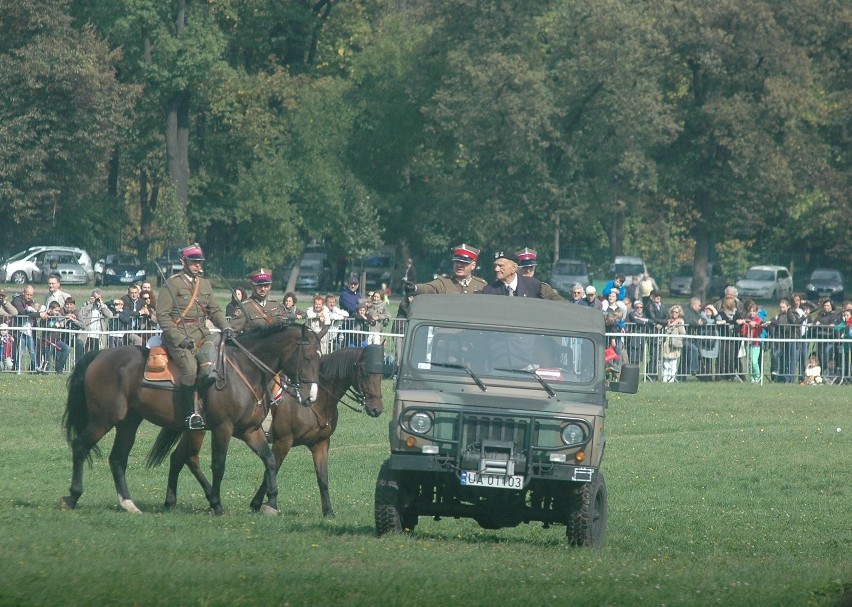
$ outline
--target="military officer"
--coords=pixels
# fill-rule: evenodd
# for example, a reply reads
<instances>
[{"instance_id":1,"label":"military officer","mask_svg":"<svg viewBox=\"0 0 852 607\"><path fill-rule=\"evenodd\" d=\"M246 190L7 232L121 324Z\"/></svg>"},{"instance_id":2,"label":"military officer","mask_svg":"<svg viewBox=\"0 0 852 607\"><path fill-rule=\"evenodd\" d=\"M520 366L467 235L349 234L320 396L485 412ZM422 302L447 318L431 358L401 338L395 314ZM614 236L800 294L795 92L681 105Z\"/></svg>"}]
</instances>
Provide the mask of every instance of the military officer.
<instances>
[{"instance_id":1,"label":"military officer","mask_svg":"<svg viewBox=\"0 0 852 607\"><path fill-rule=\"evenodd\" d=\"M533 249L526 247L516 253L520 274L527 277L534 277L537 265L537 252ZM542 281L541 284L541 294L542 298L556 301L564 301L564 298L559 294L557 290L547 283Z\"/></svg>"},{"instance_id":2,"label":"military officer","mask_svg":"<svg viewBox=\"0 0 852 607\"><path fill-rule=\"evenodd\" d=\"M268 298L273 280L271 270L261 268L248 276L252 286L252 293L248 299L236 308L231 319L231 326L235 332L239 333L247 329L277 322L284 322L286 318L276 302Z\"/></svg>"},{"instance_id":3,"label":"military officer","mask_svg":"<svg viewBox=\"0 0 852 607\"><path fill-rule=\"evenodd\" d=\"M456 294L479 293L488 284L483 279L472 275L475 268L480 250L463 244L453 248L453 277L439 277L429 282L416 284L406 283L406 295L418 295L426 293L449 294Z\"/></svg>"},{"instance_id":4,"label":"military officer","mask_svg":"<svg viewBox=\"0 0 852 607\"><path fill-rule=\"evenodd\" d=\"M215 351L211 333L206 324L207 319L222 331L225 339L233 337L233 331L215 298L211 284L202 274L203 253L199 244L195 243L181 249L182 272L172 276L164 284L157 299L157 317L162 330L162 339L170 357L175 361L180 370L178 392L178 403L186 416L185 425L188 430L203 430L205 425L196 403L195 394L196 378L199 390L203 390L216 381L214 366Z\"/></svg>"}]
</instances>

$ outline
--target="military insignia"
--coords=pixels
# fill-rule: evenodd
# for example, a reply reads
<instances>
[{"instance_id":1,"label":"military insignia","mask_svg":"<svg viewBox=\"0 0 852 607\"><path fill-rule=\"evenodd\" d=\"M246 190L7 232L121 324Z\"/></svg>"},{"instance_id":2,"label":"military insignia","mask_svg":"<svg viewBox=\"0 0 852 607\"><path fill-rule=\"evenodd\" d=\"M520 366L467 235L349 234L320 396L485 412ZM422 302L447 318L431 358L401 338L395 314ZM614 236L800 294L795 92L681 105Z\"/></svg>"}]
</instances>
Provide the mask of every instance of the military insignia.
<instances>
[{"instance_id":1,"label":"military insignia","mask_svg":"<svg viewBox=\"0 0 852 607\"><path fill-rule=\"evenodd\" d=\"M242 310L239 308L238 308L234 311L233 315L234 317L238 317L242 315Z\"/></svg>"}]
</instances>

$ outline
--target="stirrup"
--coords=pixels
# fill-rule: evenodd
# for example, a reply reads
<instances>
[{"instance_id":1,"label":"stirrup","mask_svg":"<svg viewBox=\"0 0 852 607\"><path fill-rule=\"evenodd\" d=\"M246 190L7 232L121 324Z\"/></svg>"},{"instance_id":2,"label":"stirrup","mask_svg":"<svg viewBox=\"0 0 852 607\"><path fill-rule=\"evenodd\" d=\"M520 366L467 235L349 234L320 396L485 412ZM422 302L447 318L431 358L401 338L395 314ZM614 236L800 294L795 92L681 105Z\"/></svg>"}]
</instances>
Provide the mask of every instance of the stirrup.
<instances>
[{"instance_id":1,"label":"stirrup","mask_svg":"<svg viewBox=\"0 0 852 607\"><path fill-rule=\"evenodd\" d=\"M194 412L188 416L185 420L185 426L187 430L204 430L206 427L205 423L202 417L199 413Z\"/></svg>"}]
</instances>

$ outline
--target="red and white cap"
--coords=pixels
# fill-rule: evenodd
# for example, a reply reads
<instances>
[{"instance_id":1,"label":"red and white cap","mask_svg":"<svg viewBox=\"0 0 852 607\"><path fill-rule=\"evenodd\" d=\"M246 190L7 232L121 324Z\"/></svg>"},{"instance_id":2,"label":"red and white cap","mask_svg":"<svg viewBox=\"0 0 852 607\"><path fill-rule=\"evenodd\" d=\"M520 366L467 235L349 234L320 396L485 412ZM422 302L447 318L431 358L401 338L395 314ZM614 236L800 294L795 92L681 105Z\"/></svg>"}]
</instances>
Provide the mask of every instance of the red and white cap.
<instances>
[{"instance_id":1,"label":"red and white cap","mask_svg":"<svg viewBox=\"0 0 852 607\"><path fill-rule=\"evenodd\" d=\"M269 269L262 268L248 275L252 284L257 286L271 284L272 282L272 273Z\"/></svg>"},{"instance_id":2,"label":"red and white cap","mask_svg":"<svg viewBox=\"0 0 852 607\"><path fill-rule=\"evenodd\" d=\"M518 260L518 265L521 267L530 267L537 266L537 252L533 249L525 247L525 248L516 252L516 256Z\"/></svg>"},{"instance_id":3,"label":"red and white cap","mask_svg":"<svg viewBox=\"0 0 852 607\"><path fill-rule=\"evenodd\" d=\"M458 261L468 263L475 262L477 261L480 250L465 244L457 245L453 250L453 261Z\"/></svg>"},{"instance_id":4,"label":"red and white cap","mask_svg":"<svg viewBox=\"0 0 852 607\"><path fill-rule=\"evenodd\" d=\"M196 261L204 261L204 255L202 249L198 243L194 243L190 245L181 249L181 257L184 259Z\"/></svg>"}]
</instances>

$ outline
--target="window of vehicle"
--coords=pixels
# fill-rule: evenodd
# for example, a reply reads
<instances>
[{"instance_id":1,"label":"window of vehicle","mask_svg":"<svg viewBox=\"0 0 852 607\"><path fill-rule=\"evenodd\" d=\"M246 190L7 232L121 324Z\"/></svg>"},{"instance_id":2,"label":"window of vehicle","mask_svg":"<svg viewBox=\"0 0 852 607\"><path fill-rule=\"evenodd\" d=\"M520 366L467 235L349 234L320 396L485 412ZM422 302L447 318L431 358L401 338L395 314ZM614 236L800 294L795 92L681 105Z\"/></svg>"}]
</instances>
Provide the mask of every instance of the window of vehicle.
<instances>
[{"instance_id":1,"label":"window of vehicle","mask_svg":"<svg viewBox=\"0 0 852 607\"><path fill-rule=\"evenodd\" d=\"M644 273L645 269L642 264L634 263L616 263L614 266L614 275L624 274L626 276L632 276L636 275L640 276Z\"/></svg>"},{"instance_id":2,"label":"window of vehicle","mask_svg":"<svg viewBox=\"0 0 852 607\"><path fill-rule=\"evenodd\" d=\"M585 338L554 334L542 334L507 330L447 327L421 325L415 331L411 351L411 367L420 371L468 377L470 371L487 382L487 378L510 378L514 381L525 381L538 382L536 376L550 383L587 383L593 380L595 375L595 358L593 342Z\"/></svg>"},{"instance_id":3,"label":"window of vehicle","mask_svg":"<svg viewBox=\"0 0 852 607\"><path fill-rule=\"evenodd\" d=\"M826 270L815 270L811 275L810 280L821 281L841 281L841 277L840 273L836 271Z\"/></svg>"},{"instance_id":4,"label":"window of vehicle","mask_svg":"<svg viewBox=\"0 0 852 607\"><path fill-rule=\"evenodd\" d=\"M585 264L579 262L569 261L565 261L559 260L554 267L553 274L567 275L572 276L584 275L588 272Z\"/></svg>"},{"instance_id":5,"label":"window of vehicle","mask_svg":"<svg viewBox=\"0 0 852 607\"><path fill-rule=\"evenodd\" d=\"M745 275L744 280L756 281L763 282L773 282L775 279L775 273L771 270L756 269L752 268L747 271Z\"/></svg>"}]
</instances>

